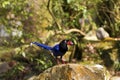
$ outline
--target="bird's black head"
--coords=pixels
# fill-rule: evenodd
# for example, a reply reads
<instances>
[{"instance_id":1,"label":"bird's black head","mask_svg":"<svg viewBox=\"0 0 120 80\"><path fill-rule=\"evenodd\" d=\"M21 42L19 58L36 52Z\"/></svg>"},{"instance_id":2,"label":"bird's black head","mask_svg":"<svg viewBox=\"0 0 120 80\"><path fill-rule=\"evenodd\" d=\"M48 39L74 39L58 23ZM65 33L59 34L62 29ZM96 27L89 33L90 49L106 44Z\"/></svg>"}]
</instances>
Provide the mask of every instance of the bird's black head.
<instances>
[{"instance_id":1,"label":"bird's black head","mask_svg":"<svg viewBox=\"0 0 120 80\"><path fill-rule=\"evenodd\" d=\"M70 40L63 40L59 43L62 45L73 45L73 42Z\"/></svg>"},{"instance_id":2,"label":"bird's black head","mask_svg":"<svg viewBox=\"0 0 120 80\"><path fill-rule=\"evenodd\" d=\"M68 51L68 49L67 45L73 45L73 42L69 40L62 40L59 45L60 51L64 53L67 51Z\"/></svg>"}]
</instances>

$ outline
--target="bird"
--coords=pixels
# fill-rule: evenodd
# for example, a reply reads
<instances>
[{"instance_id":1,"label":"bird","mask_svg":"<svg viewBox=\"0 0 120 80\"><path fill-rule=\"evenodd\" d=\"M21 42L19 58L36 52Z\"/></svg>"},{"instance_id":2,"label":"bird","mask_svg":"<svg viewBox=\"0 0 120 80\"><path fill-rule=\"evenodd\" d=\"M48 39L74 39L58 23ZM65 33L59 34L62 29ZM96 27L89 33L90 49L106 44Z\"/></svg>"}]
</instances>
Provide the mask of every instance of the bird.
<instances>
[{"instance_id":1,"label":"bird","mask_svg":"<svg viewBox=\"0 0 120 80\"><path fill-rule=\"evenodd\" d=\"M66 45L73 45L73 41L65 39L63 40L59 43L55 45L52 47L45 44L42 44L37 42L33 42L30 44L34 44L40 47L50 51L52 52L54 57L56 58L57 62L58 63L59 63L58 58L59 55L60 57L60 61L61 59L62 63L66 63L62 60L63 55L68 51L68 46Z\"/></svg>"}]
</instances>

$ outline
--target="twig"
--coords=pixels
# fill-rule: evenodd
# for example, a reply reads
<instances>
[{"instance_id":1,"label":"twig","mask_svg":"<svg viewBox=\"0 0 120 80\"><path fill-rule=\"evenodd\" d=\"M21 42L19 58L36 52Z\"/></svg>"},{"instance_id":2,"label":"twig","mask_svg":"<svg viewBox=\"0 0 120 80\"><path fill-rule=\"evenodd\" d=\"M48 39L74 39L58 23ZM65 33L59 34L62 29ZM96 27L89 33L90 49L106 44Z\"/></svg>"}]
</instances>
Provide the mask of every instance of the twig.
<instances>
[{"instance_id":1,"label":"twig","mask_svg":"<svg viewBox=\"0 0 120 80\"><path fill-rule=\"evenodd\" d=\"M58 27L59 31L60 30L62 29L60 25L57 21L56 18L52 12L51 13L50 6L50 1L52 0L48 0L47 8L50 14Z\"/></svg>"}]
</instances>

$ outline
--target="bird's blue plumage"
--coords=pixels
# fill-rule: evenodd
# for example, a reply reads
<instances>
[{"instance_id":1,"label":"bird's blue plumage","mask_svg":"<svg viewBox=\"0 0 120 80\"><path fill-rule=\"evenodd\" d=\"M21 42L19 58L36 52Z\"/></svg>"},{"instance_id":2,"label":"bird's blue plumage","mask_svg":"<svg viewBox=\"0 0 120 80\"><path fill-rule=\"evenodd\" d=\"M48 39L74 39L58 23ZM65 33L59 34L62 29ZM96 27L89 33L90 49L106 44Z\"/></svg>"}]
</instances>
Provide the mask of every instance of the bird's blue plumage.
<instances>
[{"instance_id":1,"label":"bird's blue plumage","mask_svg":"<svg viewBox=\"0 0 120 80\"><path fill-rule=\"evenodd\" d=\"M53 48L49 46L47 46L47 45L36 42L31 42L34 44L45 49L50 50Z\"/></svg>"},{"instance_id":2,"label":"bird's blue plumage","mask_svg":"<svg viewBox=\"0 0 120 80\"><path fill-rule=\"evenodd\" d=\"M55 57L56 56L62 56L64 54L60 51L59 44L56 44L56 45L52 47L52 51Z\"/></svg>"},{"instance_id":3,"label":"bird's blue plumage","mask_svg":"<svg viewBox=\"0 0 120 80\"><path fill-rule=\"evenodd\" d=\"M56 46L51 47L44 44L43 44L36 42L32 42L32 44L34 44L47 50L53 51L52 52L54 56L62 56L64 54L60 51L59 47L59 44L54 45Z\"/></svg>"}]
</instances>

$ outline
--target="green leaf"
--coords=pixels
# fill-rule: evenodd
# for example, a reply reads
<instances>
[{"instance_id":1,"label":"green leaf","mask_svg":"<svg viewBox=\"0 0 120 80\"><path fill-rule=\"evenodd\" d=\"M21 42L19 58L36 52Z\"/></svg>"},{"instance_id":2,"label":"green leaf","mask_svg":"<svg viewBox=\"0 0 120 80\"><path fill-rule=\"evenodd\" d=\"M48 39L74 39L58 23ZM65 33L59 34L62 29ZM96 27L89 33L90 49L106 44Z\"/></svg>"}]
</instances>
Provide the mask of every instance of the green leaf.
<instances>
[{"instance_id":1,"label":"green leaf","mask_svg":"<svg viewBox=\"0 0 120 80\"><path fill-rule=\"evenodd\" d=\"M70 4L72 0L67 0L67 3Z\"/></svg>"},{"instance_id":2,"label":"green leaf","mask_svg":"<svg viewBox=\"0 0 120 80\"><path fill-rule=\"evenodd\" d=\"M22 56L25 57L26 57L26 56L25 52L22 52Z\"/></svg>"},{"instance_id":3,"label":"green leaf","mask_svg":"<svg viewBox=\"0 0 120 80\"><path fill-rule=\"evenodd\" d=\"M6 8L7 5L10 5L10 2L9 1L5 1L2 3L2 7L5 8Z\"/></svg>"}]
</instances>

